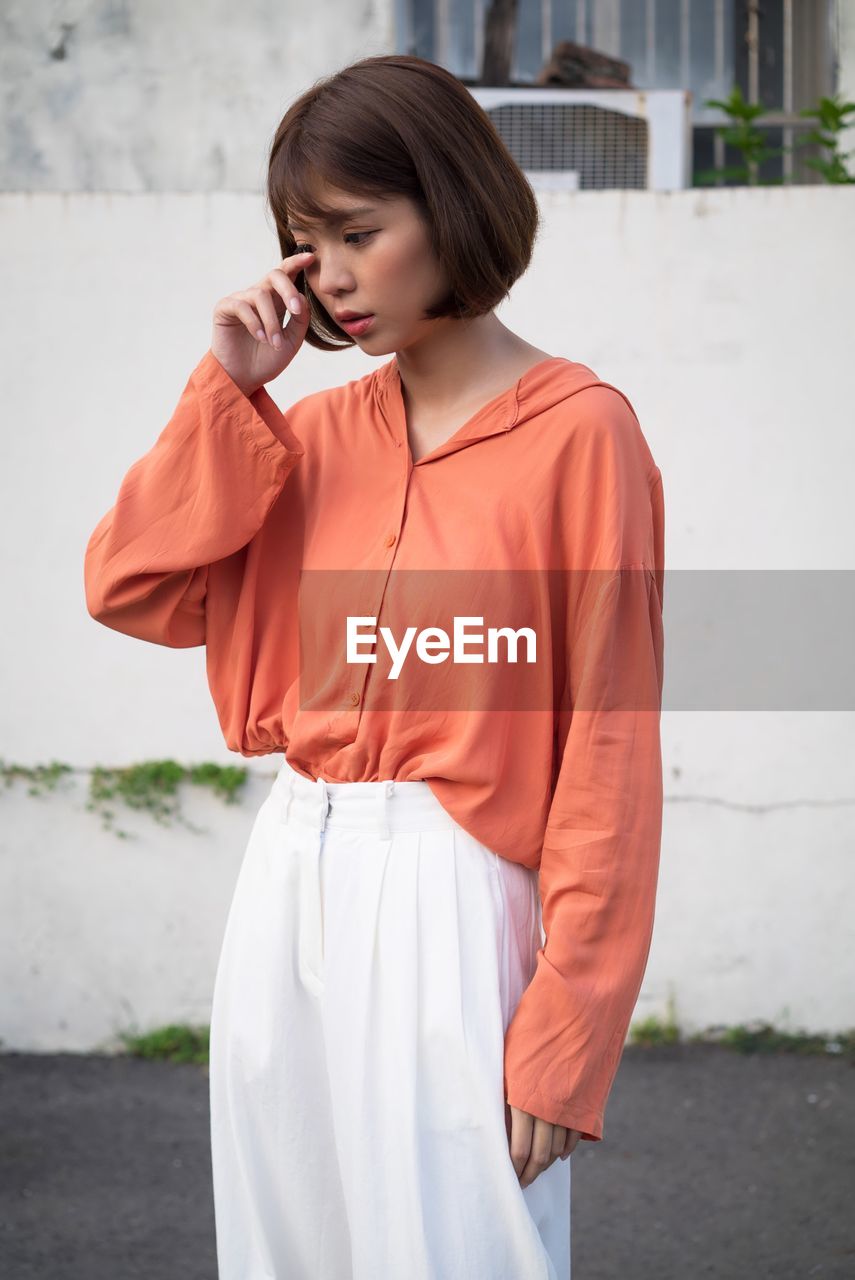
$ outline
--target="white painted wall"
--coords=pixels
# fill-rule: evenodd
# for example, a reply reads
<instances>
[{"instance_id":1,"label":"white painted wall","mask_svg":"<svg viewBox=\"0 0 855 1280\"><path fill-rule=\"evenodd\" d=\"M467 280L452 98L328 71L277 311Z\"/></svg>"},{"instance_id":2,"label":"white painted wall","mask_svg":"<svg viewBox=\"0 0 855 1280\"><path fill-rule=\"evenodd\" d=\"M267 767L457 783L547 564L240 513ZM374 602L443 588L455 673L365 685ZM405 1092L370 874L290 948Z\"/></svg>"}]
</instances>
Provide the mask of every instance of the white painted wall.
<instances>
[{"instance_id":1,"label":"white painted wall","mask_svg":"<svg viewBox=\"0 0 855 1280\"><path fill-rule=\"evenodd\" d=\"M130 639L95 624L85 610L82 549L131 462L151 447L209 341L211 310L221 294L249 283L278 260L278 248L257 194L35 194L0 196L5 303L0 318L4 362L0 550L7 624L3 629L0 752L7 763L68 762L80 770L70 791L34 799L17 783L5 794L0 844L0 1036L8 1049L91 1049L123 1026L206 1019L222 928L246 838L278 757L245 761L225 749L207 689L203 650L169 650ZM807 186L706 191L541 193L544 227L533 265L498 313L510 327L546 350L585 362L629 394L665 479L668 569L853 569L855 532L851 495L855 442L850 375L855 189ZM852 713L666 712L662 720L667 786L657 930L636 1017L665 1010L669 996L686 1028L763 1016L792 1029L831 1030L853 1025L855 722ZM139 838L121 842L84 809L88 769L164 757L249 764L252 775L247 803L233 810L188 788L184 808L209 834L162 828L141 815L121 819ZM308 392L366 372L377 363L356 350L331 355L306 348L270 390L283 408Z\"/></svg>"}]
</instances>

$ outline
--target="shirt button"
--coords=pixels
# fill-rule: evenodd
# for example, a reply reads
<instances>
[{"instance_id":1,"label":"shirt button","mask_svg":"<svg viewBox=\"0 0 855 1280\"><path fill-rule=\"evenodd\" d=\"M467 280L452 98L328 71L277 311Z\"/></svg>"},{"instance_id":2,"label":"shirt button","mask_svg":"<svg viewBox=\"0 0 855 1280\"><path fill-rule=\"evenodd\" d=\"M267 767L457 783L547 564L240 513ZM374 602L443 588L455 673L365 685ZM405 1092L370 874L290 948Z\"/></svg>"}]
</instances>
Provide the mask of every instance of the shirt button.
<instances>
[{"instance_id":1,"label":"shirt button","mask_svg":"<svg viewBox=\"0 0 855 1280\"><path fill-rule=\"evenodd\" d=\"M392 533L387 535L384 541L387 547L391 547L395 543L396 539L396 534Z\"/></svg>"},{"instance_id":2,"label":"shirt button","mask_svg":"<svg viewBox=\"0 0 855 1280\"><path fill-rule=\"evenodd\" d=\"M350 694L350 702L355 705L359 703L360 699L360 694L355 691Z\"/></svg>"}]
</instances>

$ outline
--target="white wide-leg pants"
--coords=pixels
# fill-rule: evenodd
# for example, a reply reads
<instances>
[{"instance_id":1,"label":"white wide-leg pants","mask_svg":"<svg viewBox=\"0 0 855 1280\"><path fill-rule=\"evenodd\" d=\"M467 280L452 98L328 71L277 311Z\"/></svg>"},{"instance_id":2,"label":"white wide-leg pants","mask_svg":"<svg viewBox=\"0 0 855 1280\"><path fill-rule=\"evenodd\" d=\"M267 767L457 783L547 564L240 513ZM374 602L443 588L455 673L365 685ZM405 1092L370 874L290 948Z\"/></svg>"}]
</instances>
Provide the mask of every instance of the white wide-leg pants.
<instances>
[{"instance_id":1,"label":"white wide-leg pants","mask_svg":"<svg viewBox=\"0 0 855 1280\"><path fill-rule=\"evenodd\" d=\"M312 783L283 759L275 783L256 816L230 905L215 983L210 1034L211 1150L219 1280L569 1280L571 1159L558 1160L522 1189L510 1157L503 1085L503 1038L543 940L536 872L494 854L451 819L425 782Z\"/></svg>"}]
</instances>

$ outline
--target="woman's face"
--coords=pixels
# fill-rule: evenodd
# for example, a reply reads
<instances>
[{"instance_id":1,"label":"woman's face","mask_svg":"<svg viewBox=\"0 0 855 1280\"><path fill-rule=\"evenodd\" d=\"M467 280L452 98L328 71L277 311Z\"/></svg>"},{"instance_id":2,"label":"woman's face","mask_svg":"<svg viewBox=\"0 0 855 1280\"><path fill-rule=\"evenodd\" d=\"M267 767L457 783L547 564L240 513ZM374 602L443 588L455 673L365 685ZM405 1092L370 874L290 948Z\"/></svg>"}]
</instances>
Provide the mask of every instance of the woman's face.
<instances>
[{"instance_id":1,"label":"woman's face","mask_svg":"<svg viewBox=\"0 0 855 1280\"><path fill-rule=\"evenodd\" d=\"M338 317L344 312L374 315L365 333L351 332L358 346L374 356L401 350L417 342L441 322L424 317L424 309L444 298L448 285L444 270L430 248L428 230L415 203L407 197L382 198L352 195L326 186L319 194L323 203L342 211L339 222L310 223L293 215L289 224L299 249L311 248L316 255L305 270L306 282L318 301L342 328L346 327Z\"/></svg>"}]
</instances>

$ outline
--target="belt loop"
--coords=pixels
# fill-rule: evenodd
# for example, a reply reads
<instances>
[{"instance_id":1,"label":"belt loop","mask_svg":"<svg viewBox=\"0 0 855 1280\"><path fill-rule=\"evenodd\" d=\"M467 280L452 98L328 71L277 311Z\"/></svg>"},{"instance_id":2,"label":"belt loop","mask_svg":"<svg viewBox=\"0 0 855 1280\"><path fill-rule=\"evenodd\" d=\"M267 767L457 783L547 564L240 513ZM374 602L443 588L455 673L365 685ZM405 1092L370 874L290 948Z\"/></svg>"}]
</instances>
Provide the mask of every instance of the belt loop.
<instances>
[{"instance_id":1,"label":"belt loop","mask_svg":"<svg viewBox=\"0 0 855 1280\"><path fill-rule=\"evenodd\" d=\"M380 839L390 839L389 807L394 793L395 782L390 780L384 782L378 792L378 810L377 817Z\"/></svg>"},{"instance_id":2,"label":"belt loop","mask_svg":"<svg viewBox=\"0 0 855 1280\"><path fill-rule=\"evenodd\" d=\"M320 804L320 815L319 828L321 833L325 832L327 818L330 808L331 800L325 780L319 777L316 781L318 789Z\"/></svg>"}]
</instances>

